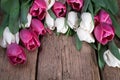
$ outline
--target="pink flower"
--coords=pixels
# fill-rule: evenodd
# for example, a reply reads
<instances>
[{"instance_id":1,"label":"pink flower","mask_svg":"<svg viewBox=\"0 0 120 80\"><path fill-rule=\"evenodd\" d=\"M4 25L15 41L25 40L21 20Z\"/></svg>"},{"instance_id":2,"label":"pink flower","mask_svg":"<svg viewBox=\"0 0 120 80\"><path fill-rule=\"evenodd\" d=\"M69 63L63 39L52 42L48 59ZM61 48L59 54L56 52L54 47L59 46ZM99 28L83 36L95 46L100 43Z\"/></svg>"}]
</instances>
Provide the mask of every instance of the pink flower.
<instances>
[{"instance_id":1,"label":"pink flower","mask_svg":"<svg viewBox=\"0 0 120 80\"><path fill-rule=\"evenodd\" d=\"M100 24L96 26L94 30L94 34L96 38L98 41L99 42L104 45L106 44L113 39L115 34L113 33L115 33L114 30L113 26L109 25L111 24L104 23L100 23Z\"/></svg>"},{"instance_id":2,"label":"pink flower","mask_svg":"<svg viewBox=\"0 0 120 80\"><path fill-rule=\"evenodd\" d=\"M112 21L109 14L104 10L100 10L98 14L94 17L95 21L95 24L98 24L102 22L112 25Z\"/></svg>"},{"instance_id":3,"label":"pink flower","mask_svg":"<svg viewBox=\"0 0 120 80\"><path fill-rule=\"evenodd\" d=\"M31 30L27 29L24 29L20 31L20 38L24 46L29 50L34 50L41 45L40 44L40 43L37 35Z\"/></svg>"},{"instance_id":4,"label":"pink flower","mask_svg":"<svg viewBox=\"0 0 120 80\"><path fill-rule=\"evenodd\" d=\"M79 11L80 11L83 6L83 0L67 0L67 2L74 10Z\"/></svg>"},{"instance_id":5,"label":"pink flower","mask_svg":"<svg viewBox=\"0 0 120 80\"><path fill-rule=\"evenodd\" d=\"M64 4L60 2L56 1L52 8L53 11L57 17L64 17L66 14L66 8L65 4Z\"/></svg>"},{"instance_id":6,"label":"pink flower","mask_svg":"<svg viewBox=\"0 0 120 80\"><path fill-rule=\"evenodd\" d=\"M7 56L10 62L14 65L20 64L24 64L26 61L26 56L24 51L22 47L15 43L13 43L7 46L7 52L6 50Z\"/></svg>"},{"instance_id":7,"label":"pink flower","mask_svg":"<svg viewBox=\"0 0 120 80\"><path fill-rule=\"evenodd\" d=\"M38 35L44 35L46 32L45 28L44 27L44 26L40 20L36 19L32 19L32 20L31 24L30 29L36 33Z\"/></svg>"},{"instance_id":8,"label":"pink flower","mask_svg":"<svg viewBox=\"0 0 120 80\"><path fill-rule=\"evenodd\" d=\"M37 17L41 20L44 19L45 15L46 15L46 11L47 7L46 4L44 0L35 0L33 3L32 7L30 9L30 14L33 16L39 16Z\"/></svg>"}]
</instances>

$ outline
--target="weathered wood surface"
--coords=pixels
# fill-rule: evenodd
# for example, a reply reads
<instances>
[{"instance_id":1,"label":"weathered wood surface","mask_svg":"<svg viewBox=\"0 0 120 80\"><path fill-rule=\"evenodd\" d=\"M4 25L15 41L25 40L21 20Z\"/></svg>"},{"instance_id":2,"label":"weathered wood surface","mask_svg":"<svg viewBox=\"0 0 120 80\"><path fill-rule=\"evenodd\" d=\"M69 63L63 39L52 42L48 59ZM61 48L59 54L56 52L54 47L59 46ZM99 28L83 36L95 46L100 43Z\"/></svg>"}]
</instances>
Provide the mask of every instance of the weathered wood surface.
<instances>
[{"instance_id":1,"label":"weathered wood surface","mask_svg":"<svg viewBox=\"0 0 120 80\"><path fill-rule=\"evenodd\" d=\"M77 51L75 47L75 44L74 37L68 37L61 35L62 36L57 36L55 34L51 35L47 35L40 40L42 40L41 42L42 44L40 48L32 52L27 52L29 51L25 50L27 55L27 60L26 64L23 65L13 66L8 62L5 52L5 49L4 49L0 47L0 80L102 80L103 77L103 80L120 80L120 69L118 68L113 68L109 67L106 65L103 71L99 71L97 64L96 55L95 50L90 47L88 43L83 42L83 46L81 50L82 51ZM120 23L120 13L119 11L118 20ZM2 19L0 15L0 23ZM65 0L61 0L62 2ZM120 1L118 0L119 2L120 5ZM118 45L119 46L120 48L120 45ZM1 12L0 14L1 15Z\"/></svg>"},{"instance_id":2,"label":"weathered wood surface","mask_svg":"<svg viewBox=\"0 0 120 80\"><path fill-rule=\"evenodd\" d=\"M83 42L83 46L81 50L82 51L77 51L74 44L75 43L73 38L72 37L60 36L50 35L52 36L48 35L42 39L42 48L40 52L39 53L38 69L38 73L37 78L39 80L100 80L98 67L97 66L95 52L87 43Z\"/></svg>"}]
</instances>

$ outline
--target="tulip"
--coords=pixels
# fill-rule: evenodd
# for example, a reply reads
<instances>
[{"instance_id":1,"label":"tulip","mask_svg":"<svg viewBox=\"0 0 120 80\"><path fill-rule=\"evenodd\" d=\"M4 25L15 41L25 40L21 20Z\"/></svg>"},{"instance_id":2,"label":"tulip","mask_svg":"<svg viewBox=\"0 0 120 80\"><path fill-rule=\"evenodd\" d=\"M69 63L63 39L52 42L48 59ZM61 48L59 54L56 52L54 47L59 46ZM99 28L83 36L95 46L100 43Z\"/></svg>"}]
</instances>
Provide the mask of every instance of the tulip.
<instances>
[{"instance_id":1,"label":"tulip","mask_svg":"<svg viewBox=\"0 0 120 80\"><path fill-rule=\"evenodd\" d=\"M67 2L74 10L79 11L80 11L83 6L83 0L67 0Z\"/></svg>"},{"instance_id":2,"label":"tulip","mask_svg":"<svg viewBox=\"0 0 120 80\"><path fill-rule=\"evenodd\" d=\"M65 18L63 17L59 17L61 18L57 18L55 21L55 26L57 29L58 34L59 33L63 33L63 34L67 32L68 28L67 24L66 26L65 23Z\"/></svg>"},{"instance_id":3,"label":"tulip","mask_svg":"<svg viewBox=\"0 0 120 80\"><path fill-rule=\"evenodd\" d=\"M111 50L106 50L103 55L104 60L108 66L112 67L116 67L120 68L120 60L117 59L110 51ZM120 53L120 48L119 51Z\"/></svg>"},{"instance_id":4,"label":"tulip","mask_svg":"<svg viewBox=\"0 0 120 80\"><path fill-rule=\"evenodd\" d=\"M22 64L24 64L26 61L26 56L24 51L22 47L15 43L13 43L7 46L7 50L6 53L9 60L13 65Z\"/></svg>"},{"instance_id":5,"label":"tulip","mask_svg":"<svg viewBox=\"0 0 120 80\"><path fill-rule=\"evenodd\" d=\"M29 50L34 50L41 45L40 44L38 37L32 30L28 29L22 29L20 32L20 38L24 46Z\"/></svg>"},{"instance_id":6,"label":"tulip","mask_svg":"<svg viewBox=\"0 0 120 80\"><path fill-rule=\"evenodd\" d=\"M76 12L72 11L68 13L68 17L67 22L71 29L76 29L78 26L78 17Z\"/></svg>"},{"instance_id":7,"label":"tulip","mask_svg":"<svg viewBox=\"0 0 120 80\"><path fill-rule=\"evenodd\" d=\"M45 1L47 5L47 10L48 10L54 5L55 1L56 0L45 0Z\"/></svg>"},{"instance_id":8,"label":"tulip","mask_svg":"<svg viewBox=\"0 0 120 80\"><path fill-rule=\"evenodd\" d=\"M43 20L46 15L46 11L47 7L45 1L43 0L35 0L33 3L32 7L30 9L30 14L33 16L39 16L37 17L41 20Z\"/></svg>"},{"instance_id":9,"label":"tulip","mask_svg":"<svg viewBox=\"0 0 120 80\"><path fill-rule=\"evenodd\" d=\"M46 19L45 17L45 22L47 25L47 26L50 30L54 30L55 28L54 23L55 25L55 22L53 18L52 18L48 12L47 11Z\"/></svg>"},{"instance_id":10,"label":"tulip","mask_svg":"<svg viewBox=\"0 0 120 80\"><path fill-rule=\"evenodd\" d=\"M40 20L33 18L35 19L32 19L30 27L30 29L38 35L44 35L46 32L44 26Z\"/></svg>"},{"instance_id":11,"label":"tulip","mask_svg":"<svg viewBox=\"0 0 120 80\"><path fill-rule=\"evenodd\" d=\"M7 26L4 30L3 34L3 38L0 44L1 47L6 48L8 44L15 43L17 43L18 45L19 41L19 32L15 33L17 34L12 34Z\"/></svg>"},{"instance_id":12,"label":"tulip","mask_svg":"<svg viewBox=\"0 0 120 80\"><path fill-rule=\"evenodd\" d=\"M106 23L100 23L100 24L96 26L94 30L94 34L96 38L98 41L99 42L104 45L106 44L113 39L115 34L113 33L115 33L114 30L113 26L110 25Z\"/></svg>"},{"instance_id":13,"label":"tulip","mask_svg":"<svg viewBox=\"0 0 120 80\"><path fill-rule=\"evenodd\" d=\"M80 27L85 30L89 32L90 33L93 31L94 27L93 18L92 20L92 15L90 13L86 12L85 12L81 14L81 19L82 19L80 23Z\"/></svg>"},{"instance_id":14,"label":"tulip","mask_svg":"<svg viewBox=\"0 0 120 80\"><path fill-rule=\"evenodd\" d=\"M96 24L97 23L102 23L100 22L106 23L112 25L112 21L109 14L104 10L100 10L99 12L95 17Z\"/></svg>"},{"instance_id":15,"label":"tulip","mask_svg":"<svg viewBox=\"0 0 120 80\"><path fill-rule=\"evenodd\" d=\"M60 2L56 1L55 4L54 4L52 9L53 11L57 17L64 17L66 14L66 8L65 4L64 4Z\"/></svg>"},{"instance_id":16,"label":"tulip","mask_svg":"<svg viewBox=\"0 0 120 80\"><path fill-rule=\"evenodd\" d=\"M76 30L79 40L82 41L84 41L90 43L94 43L95 41L95 40L92 34L87 31L86 31L80 27Z\"/></svg>"}]
</instances>

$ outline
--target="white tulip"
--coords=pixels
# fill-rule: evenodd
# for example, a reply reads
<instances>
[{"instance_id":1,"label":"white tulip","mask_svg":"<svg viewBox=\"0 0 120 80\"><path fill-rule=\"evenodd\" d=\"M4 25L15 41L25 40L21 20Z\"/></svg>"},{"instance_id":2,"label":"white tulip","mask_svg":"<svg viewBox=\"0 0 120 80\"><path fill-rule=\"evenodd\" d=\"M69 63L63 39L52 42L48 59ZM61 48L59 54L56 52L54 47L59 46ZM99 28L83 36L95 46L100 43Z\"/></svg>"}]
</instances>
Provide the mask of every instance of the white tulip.
<instances>
[{"instance_id":1,"label":"white tulip","mask_svg":"<svg viewBox=\"0 0 120 80\"><path fill-rule=\"evenodd\" d=\"M95 41L94 36L93 38L92 34L87 31L86 31L83 29L79 27L76 31L79 39L81 40L79 41L85 41L89 43L94 43Z\"/></svg>"},{"instance_id":2,"label":"white tulip","mask_svg":"<svg viewBox=\"0 0 120 80\"><path fill-rule=\"evenodd\" d=\"M120 68L120 60L117 59L110 51L111 50L106 50L108 51L105 51L103 55L104 59L104 60L108 66L112 67L116 67ZM119 51L120 53L120 48Z\"/></svg>"},{"instance_id":3,"label":"white tulip","mask_svg":"<svg viewBox=\"0 0 120 80\"><path fill-rule=\"evenodd\" d=\"M47 10L48 10L54 5L55 1L56 0L45 0L47 5Z\"/></svg>"},{"instance_id":4,"label":"white tulip","mask_svg":"<svg viewBox=\"0 0 120 80\"><path fill-rule=\"evenodd\" d=\"M47 25L47 26L50 30L54 30L55 29L54 22L55 22L53 18L52 18L48 12L47 12L45 20L45 22Z\"/></svg>"},{"instance_id":5,"label":"white tulip","mask_svg":"<svg viewBox=\"0 0 120 80\"><path fill-rule=\"evenodd\" d=\"M32 17L32 15L28 13L27 18L28 21L25 25L26 28L29 28L31 23Z\"/></svg>"},{"instance_id":6,"label":"white tulip","mask_svg":"<svg viewBox=\"0 0 120 80\"><path fill-rule=\"evenodd\" d=\"M17 33L14 35L11 33L8 27L7 26L4 30L3 34L3 38L0 44L1 47L6 48L8 44L15 43L15 41L18 45L19 41L19 33Z\"/></svg>"},{"instance_id":7,"label":"white tulip","mask_svg":"<svg viewBox=\"0 0 120 80\"><path fill-rule=\"evenodd\" d=\"M65 23L65 18L63 17L59 17L61 18L57 18L55 21L55 26L57 29L58 34L59 33L63 33L63 34L67 32L68 28L67 24L66 26Z\"/></svg>"},{"instance_id":8,"label":"white tulip","mask_svg":"<svg viewBox=\"0 0 120 80\"><path fill-rule=\"evenodd\" d=\"M89 13L87 12L83 12L85 13L82 13L81 17L82 21L80 23L80 27L89 32L90 33L93 31L94 27L94 23L92 17L93 16Z\"/></svg>"},{"instance_id":9,"label":"white tulip","mask_svg":"<svg viewBox=\"0 0 120 80\"><path fill-rule=\"evenodd\" d=\"M72 11L68 13L68 17L67 22L71 29L76 29L78 26L78 19L77 12Z\"/></svg>"}]
</instances>

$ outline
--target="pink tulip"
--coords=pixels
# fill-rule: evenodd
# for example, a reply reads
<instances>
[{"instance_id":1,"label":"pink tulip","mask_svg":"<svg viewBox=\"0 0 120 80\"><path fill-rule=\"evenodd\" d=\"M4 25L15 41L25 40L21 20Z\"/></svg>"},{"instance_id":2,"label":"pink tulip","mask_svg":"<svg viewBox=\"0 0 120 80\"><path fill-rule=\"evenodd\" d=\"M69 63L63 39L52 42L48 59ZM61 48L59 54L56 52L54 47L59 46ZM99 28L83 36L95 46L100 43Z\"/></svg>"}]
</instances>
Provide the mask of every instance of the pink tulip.
<instances>
[{"instance_id":1,"label":"pink tulip","mask_svg":"<svg viewBox=\"0 0 120 80\"><path fill-rule=\"evenodd\" d=\"M31 30L27 29L24 29L20 31L20 38L24 46L29 50L34 50L41 45L40 44L40 43L37 35Z\"/></svg>"},{"instance_id":2,"label":"pink tulip","mask_svg":"<svg viewBox=\"0 0 120 80\"><path fill-rule=\"evenodd\" d=\"M53 11L57 17L64 17L66 14L66 8L65 4L64 4L60 2L56 1L52 8Z\"/></svg>"},{"instance_id":3,"label":"pink tulip","mask_svg":"<svg viewBox=\"0 0 120 80\"><path fill-rule=\"evenodd\" d=\"M83 0L67 0L67 2L74 10L79 11L80 11L83 6Z\"/></svg>"},{"instance_id":4,"label":"pink tulip","mask_svg":"<svg viewBox=\"0 0 120 80\"><path fill-rule=\"evenodd\" d=\"M40 20L36 19L32 19L32 20L31 24L30 29L36 33L38 35L44 35L46 32L45 28L44 27L44 26Z\"/></svg>"},{"instance_id":5,"label":"pink tulip","mask_svg":"<svg viewBox=\"0 0 120 80\"><path fill-rule=\"evenodd\" d=\"M45 15L46 15L46 11L47 7L46 4L44 0L35 0L33 3L32 7L30 9L30 14L33 16L39 16L37 17L41 20L44 19Z\"/></svg>"},{"instance_id":6,"label":"pink tulip","mask_svg":"<svg viewBox=\"0 0 120 80\"><path fill-rule=\"evenodd\" d=\"M22 47L15 43L13 43L7 46L7 50L6 53L9 60L13 65L22 64L24 64L26 61L26 56L24 51Z\"/></svg>"},{"instance_id":7,"label":"pink tulip","mask_svg":"<svg viewBox=\"0 0 120 80\"><path fill-rule=\"evenodd\" d=\"M99 42L104 45L106 44L113 39L115 34L113 33L115 33L114 30L113 26L109 25L111 24L104 23L100 23L100 24L96 26L94 30L94 34L96 38L98 41Z\"/></svg>"},{"instance_id":8,"label":"pink tulip","mask_svg":"<svg viewBox=\"0 0 120 80\"><path fill-rule=\"evenodd\" d=\"M100 10L98 14L96 15L94 19L95 19L95 23L101 23L102 22L112 25L112 21L109 14L104 10Z\"/></svg>"}]
</instances>

